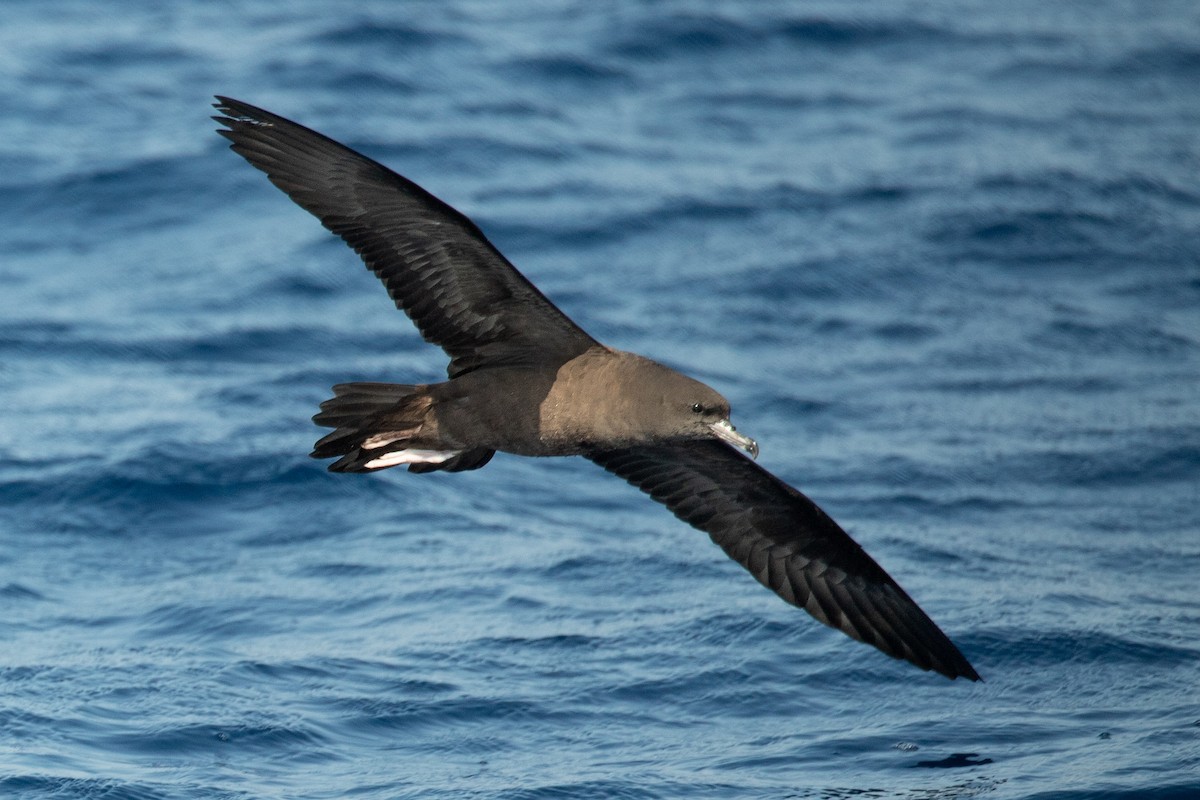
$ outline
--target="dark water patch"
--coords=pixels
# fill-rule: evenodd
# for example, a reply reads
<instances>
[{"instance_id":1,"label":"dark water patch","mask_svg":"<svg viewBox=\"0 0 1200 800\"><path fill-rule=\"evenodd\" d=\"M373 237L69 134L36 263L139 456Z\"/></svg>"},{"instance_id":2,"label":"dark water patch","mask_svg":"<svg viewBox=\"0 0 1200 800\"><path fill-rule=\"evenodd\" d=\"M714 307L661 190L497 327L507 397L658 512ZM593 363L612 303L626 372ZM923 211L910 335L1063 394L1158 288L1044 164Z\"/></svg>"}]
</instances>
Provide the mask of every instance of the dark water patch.
<instances>
[{"instance_id":1,"label":"dark water patch","mask_svg":"<svg viewBox=\"0 0 1200 800\"><path fill-rule=\"evenodd\" d=\"M274 628L253 610L234 608L227 604L209 605L189 601L182 603L171 603L147 611L139 616L140 636L145 640L159 642L168 637L185 639L190 642L199 641L218 642L270 632Z\"/></svg>"},{"instance_id":2,"label":"dark water patch","mask_svg":"<svg viewBox=\"0 0 1200 800\"><path fill-rule=\"evenodd\" d=\"M988 192L1034 196L1041 194L1054 194L1102 199L1118 203L1126 203L1147 197L1168 201L1171 205L1200 206L1200 191L1181 183L1172 175L1130 171L1115 176L1111 174L1095 175L1060 168L1039 172L1022 173L1002 172L986 175L975 181L977 187Z\"/></svg>"},{"instance_id":3,"label":"dark water patch","mask_svg":"<svg viewBox=\"0 0 1200 800\"><path fill-rule=\"evenodd\" d=\"M556 800L567 797L583 800L649 800L671 796L681 787L654 787L639 780L635 781L608 779L604 780L580 780L568 782L554 782L538 786L500 790L495 795L496 800ZM720 789L733 792L736 788L728 785L723 787L706 784L703 788L692 785L687 788L692 797L703 797L724 796L705 790Z\"/></svg>"},{"instance_id":4,"label":"dark water patch","mask_svg":"<svg viewBox=\"0 0 1200 800\"><path fill-rule=\"evenodd\" d=\"M575 634L560 634L556 635L533 637L500 637L489 640L484 640L483 644L493 646L500 650L519 649L529 648L535 650L563 651L584 650L595 650L601 647L605 642L604 638Z\"/></svg>"},{"instance_id":5,"label":"dark water patch","mask_svg":"<svg viewBox=\"0 0 1200 800\"><path fill-rule=\"evenodd\" d=\"M559 560L545 567L544 571L548 577L572 582L594 580L613 573L618 570L623 561L609 556L597 555L573 556Z\"/></svg>"},{"instance_id":6,"label":"dark water patch","mask_svg":"<svg viewBox=\"0 0 1200 800\"><path fill-rule=\"evenodd\" d=\"M777 183L766 187L749 189L739 187L714 189L711 193L701 196L678 196L648 211L646 215L653 228L660 228L665 222L678 222L713 224L746 222L764 214L818 210L828 208L831 202L829 195L824 192L789 183Z\"/></svg>"},{"instance_id":7,"label":"dark water patch","mask_svg":"<svg viewBox=\"0 0 1200 800\"><path fill-rule=\"evenodd\" d=\"M1194 800L1200 792L1200 781L1174 784L1168 786L1150 786L1133 789L1113 789L1093 788L1077 790L1058 790L1027 795L1025 800Z\"/></svg>"},{"instance_id":8,"label":"dark water patch","mask_svg":"<svg viewBox=\"0 0 1200 800\"><path fill-rule=\"evenodd\" d=\"M269 485L278 486L307 486L328 481L320 465L292 458L279 458L274 454L262 452L230 452L225 444L198 445L194 443L186 446L152 446L122 463L114 472L131 481L124 489L136 494L140 485L177 489L183 491L193 490L202 494L208 489L225 490Z\"/></svg>"},{"instance_id":9,"label":"dark water patch","mask_svg":"<svg viewBox=\"0 0 1200 800\"><path fill-rule=\"evenodd\" d=\"M1028 452L992 458L979 465L981 476L987 480L1007 483L1030 482L1045 486L1072 487L1139 487L1194 480L1200 472L1200 446L1185 443L1141 442L1087 450L1032 448Z\"/></svg>"},{"instance_id":10,"label":"dark water patch","mask_svg":"<svg viewBox=\"0 0 1200 800\"><path fill-rule=\"evenodd\" d=\"M874 107L878 103L869 97L836 90L809 93L799 88L791 87L774 91L759 87L753 87L734 92L714 93L703 93L691 96L689 100L698 107L722 109L725 113L732 113L739 109L751 109L761 113L774 113L812 109L860 109Z\"/></svg>"},{"instance_id":11,"label":"dark water patch","mask_svg":"<svg viewBox=\"0 0 1200 800\"><path fill-rule=\"evenodd\" d=\"M765 400L759 399L756 405L765 415L785 419L804 420L805 425L811 425L814 419L836 410L836 404L832 401L815 399L810 397L773 395Z\"/></svg>"},{"instance_id":12,"label":"dark water patch","mask_svg":"<svg viewBox=\"0 0 1200 800\"><path fill-rule=\"evenodd\" d=\"M344 723L355 727L413 734L432 729L451 729L482 725L489 722L506 721L513 723L547 721L560 714L538 703L508 698L471 696L460 696L440 699L402 699L370 698L336 700L333 705L344 718Z\"/></svg>"},{"instance_id":13,"label":"dark water patch","mask_svg":"<svg viewBox=\"0 0 1200 800\"><path fill-rule=\"evenodd\" d=\"M1054 209L1024 214L1019 218L981 224L975 228L972 235L979 240L999 240L1003 242L1010 242L1018 237L1032 238L1040 234L1044 238L1051 232L1064 239L1073 239L1075 243L1085 241L1088 237L1079 234L1085 226L1110 226L1112 221L1094 214L1061 212Z\"/></svg>"},{"instance_id":14,"label":"dark water patch","mask_svg":"<svg viewBox=\"0 0 1200 800\"><path fill-rule=\"evenodd\" d=\"M269 363L292 362L295 352L314 353L326 352L333 346L359 353L370 352L393 352L406 341L404 336L380 336L370 331L331 331L323 327L290 326L286 327L240 327L204 333L179 336L164 336L150 341L121 343L117 348L129 354L176 363L194 362L210 366L220 363Z\"/></svg>"},{"instance_id":15,"label":"dark water patch","mask_svg":"<svg viewBox=\"0 0 1200 800\"><path fill-rule=\"evenodd\" d=\"M713 647L719 650L734 649L748 655L756 652L756 648L769 646L771 642L801 637L810 629L807 619L801 619L786 611L783 619L770 616L747 616L742 609L735 611L723 609L719 604L708 604L705 613L684 622L678 626L679 639L698 649ZM722 559L720 551L714 548L709 553L711 560L704 563L705 570L697 570L693 580L717 580L741 577L740 573L730 570ZM653 647L661 633L649 630L636 632L631 641L643 646ZM753 585L743 585L751 597L769 603L774 601L769 595L759 594ZM771 672L775 667L768 664L756 666L748 664L741 667L762 674ZM674 603L673 594L666 597L668 603Z\"/></svg>"},{"instance_id":16,"label":"dark water patch","mask_svg":"<svg viewBox=\"0 0 1200 800\"><path fill-rule=\"evenodd\" d=\"M1098 324L1073 320L1054 320L1031 337L1035 344L1064 352L1080 352L1092 354L1125 354L1155 357L1175 357L1187 354L1200 355L1200 338L1193 339L1155 327L1143 321L1114 320L1109 324Z\"/></svg>"},{"instance_id":17,"label":"dark water patch","mask_svg":"<svg viewBox=\"0 0 1200 800\"><path fill-rule=\"evenodd\" d=\"M1074 57L1059 50L1053 50L1043 53L1026 53L1015 58L994 62L989 76L991 80L1016 84L1022 84L1033 81L1043 81L1050 85L1061 82L1066 79L1102 81L1112 65L1098 62L1093 59Z\"/></svg>"},{"instance_id":18,"label":"dark water patch","mask_svg":"<svg viewBox=\"0 0 1200 800\"><path fill-rule=\"evenodd\" d=\"M918 768L957 769L982 766L994 763L993 759L981 756L977 753L954 753L942 759L918 761L914 766Z\"/></svg>"},{"instance_id":19,"label":"dark water patch","mask_svg":"<svg viewBox=\"0 0 1200 800\"><path fill-rule=\"evenodd\" d=\"M904 185L885 183L867 183L869 184L851 186L834 194L834 201L840 205L857 207L866 204L885 203L889 204L895 202L909 200L927 191L916 185Z\"/></svg>"},{"instance_id":20,"label":"dark water patch","mask_svg":"<svg viewBox=\"0 0 1200 800\"><path fill-rule=\"evenodd\" d=\"M947 571L960 572L971 568L973 557L963 542L941 541L934 542L916 538L912 531L906 530L901 534L882 537L877 531L870 535L876 547L885 547L901 553L907 559L932 573Z\"/></svg>"},{"instance_id":21,"label":"dark water patch","mask_svg":"<svg viewBox=\"0 0 1200 800\"><path fill-rule=\"evenodd\" d=\"M184 48L145 41L128 40L115 47L113 41L106 41L90 44L60 53L53 58L53 63L69 72L75 70L109 72L127 67L143 69L150 67L159 70L177 69L183 64L199 57L199 53L195 53Z\"/></svg>"},{"instance_id":22,"label":"dark water patch","mask_svg":"<svg viewBox=\"0 0 1200 800\"><path fill-rule=\"evenodd\" d=\"M20 583L10 582L0 587L0 599L11 601L44 601L48 599L45 595L31 588Z\"/></svg>"},{"instance_id":23,"label":"dark water patch","mask_svg":"<svg viewBox=\"0 0 1200 800\"><path fill-rule=\"evenodd\" d=\"M336 50L349 47L355 50L382 50L405 54L412 49L430 49L448 45L452 46L472 43L472 39L459 31L439 28L428 24L419 26L399 22L376 19L356 19L309 36L307 40L320 47Z\"/></svg>"},{"instance_id":24,"label":"dark water patch","mask_svg":"<svg viewBox=\"0 0 1200 800\"><path fill-rule=\"evenodd\" d=\"M323 53L317 54L310 51L302 51L278 56L266 65L266 70L275 75L281 85L308 90L318 88L341 92L344 96L361 98L373 95L393 100L398 97L415 96L419 91L419 86L410 78L384 68L365 70L355 63L348 63Z\"/></svg>"},{"instance_id":25,"label":"dark water patch","mask_svg":"<svg viewBox=\"0 0 1200 800\"><path fill-rule=\"evenodd\" d=\"M926 44L935 42L943 46L967 37L945 28L940 28L914 19L899 19L883 20L860 17L856 19L813 16L791 18L774 24L768 29L771 35L778 36L791 43L808 47L843 48L870 48L901 44Z\"/></svg>"},{"instance_id":26,"label":"dark water patch","mask_svg":"<svg viewBox=\"0 0 1200 800\"><path fill-rule=\"evenodd\" d=\"M87 328L68 324L33 320L23 320L0 327L0 349L28 358L91 363L98 359L121 362L162 360L167 351L162 339L146 342L122 340L113 336L113 331L107 329Z\"/></svg>"},{"instance_id":27,"label":"dark water patch","mask_svg":"<svg viewBox=\"0 0 1200 800\"><path fill-rule=\"evenodd\" d=\"M606 212L594 208L585 215L538 220L538 224L498 220L485 225L498 238L524 249L559 248L577 250L582 247L592 248L614 243L627 242L636 235L667 230L672 226L690 224L732 224L749 220L768 210L774 211L783 206L795 206L827 202L818 195L796 187L779 187L770 191L771 197L766 199L758 194L733 190L721 196L683 196L670 198L656 205L629 211Z\"/></svg>"},{"instance_id":28,"label":"dark water patch","mask_svg":"<svg viewBox=\"0 0 1200 800\"><path fill-rule=\"evenodd\" d=\"M330 660L318 663L304 662L286 662L241 661L225 669L233 676L255 680L285 681L298 683L317 682L329 679L337 674L358 670L367 663L352 659Z\"/></svg>"},{"instance_id":29,"label":"dark water patch","mask_svg":"<svg viewBox=\"0 0 1200 800\"><path fill-rule=\"evenodd\" d=\"M845 348L848 340L878 339L879 311L862 307L877 301L893 301L909 292L920 291L927 279L906 265L884 256L859 252L814 255L803 253L726 278L742 286L746 294L761 299L776 315L773 319L785 327L786 339L794 348L799 340L796 333L815 334ZM922 324L936 331L945 323L933 315L928 315Z\"/></svg>"},{"instance_id":30,"label":"dark water patch","mask_svg":"<svg viewBox=\"0 0 1200 800\"><path fill-rule=\"evenodd\" d=\"M278 498L305 496L314 484L322 485L328 480L320 466L286 457L273 457L263 453L236 455L226 454L224 445L202 446L190 442L149 446L137 454L104 467L82 465L77 473L3 482L0 486L0 498L11 504L34 509L41 515L59 511L59 522L116 533L140 530L147 519L131 525L130 514L136 509L160 526L175 517L175 524L186 526L186 517L177 517L180 505L218 502L228 511L240 504L263 503L264 490ZM110 517L97 512L108 508ZM74 516L74 508L83 516Z\"/></svg>"},{"instance_id":31,"label":"dark water patch","mask_svg":"<svg viewBox=\"0 0 1200 800\"><path fill-rule=\"evenodd\" d=\"M752 44L760 38L752 27L729 16L680 14L676 13L645 19L632 30L614 31L605 48L609 52L626 58L656 62L682 57L695 58L700 55L739 48Z\"/></svg>"},{"instance_id":32,"label":"dark water patch","mask_svg":"<svg viewBox=\"0 0 1200 800\"><path fill-rule=\"evenodd\" d=\"M354 563L335 563L313 564L296 571L296 575L300 577L325 578L355 578L385 574L387 569L377 566Z\"/></svg>"},{"instance_id":33,"label":"dark water patch","mask_svg":"<svg viewBox=\"0 0 1200 800\"><path fill-rule=\"evenodd\" d=\"M51 728L55 720L48 716L29 711L9 709L0 709L0 724L8 735L24 738L34 736ZM47 669L19 668L2 668L0 672L6 682L13 681L18 684L35 680L40 681L49 679L51 670Z\"/></svg>"},{"instance_id":34,"label":"dark water patch","mask_svg":"<svg viewBox=\"0 0 1200 800\"><path fill-rule=\"evenodd\" d=\"M476 100L462 101L458 108L465 116L474 116L481 115L518 120L564 120L564 115L560 110L546 105L518 99L495 98L481 101Z\"/></svg>"},{"instance_id":35,"label":"dark water patch","mask_svg":"<svg viewBox=\"0 0 1200 800\"><path fill-rule=\"evenodd\" d=\"M935 337L940 333L940 329L932 325L907 322L892 322L874 326L873 331L878 337L886 341L894 341L906 343L913 343L925 341Z\"/></svg>"},{"instance_id":36,"label":"dark water patch","mask_svg":"<svg viewBox=\"0 0 1200 800\"><path fill-rule=\"evenodd\" d=\"M987 211L946 214L926 234L927 240L942 249L953 251L959 259L993 261L1009 268L1021 266L1063 265L1078 269L1110 269L1125 263L1123 259L1115 259L1105 243L1120 226L1111 217L1085 211L1068 211L1048 208L1040 210L1013 210L1003 214Z\"/></svg>"},{"instance_id":37,"label":"dark water patch","mask_svg":"<svg viewBox=\"0 0 1200 800\"><path fill-rule=\"evenodd\" d=\"M347 291L347 282L333 279L326 274L306 274L298 272L270 274L260 285L259 289L256 293L264 296L281 295L292 297L318 299Z\"/></svg>"},{"instance_id":38,"label":"dark water patch","mask_svg":"<svg viewBox=\"0 0 1200 800\"><path fill-rule=\"evenodd\" d=\"M999 393L1035 393L1083 395L1116 393L1126 388L1127 381L1118 376L1100 375L1081 375L1065 374L1057 375L1003 376L968 378L940 381L924 384L937 392L958 393L970 396Z\"/></svg>"},{"instance_id":39,"label":"dark water patch","mask_svg":"<svg viewBox=\"0 0 1200 800\"><path fill-rule=\"evenodd\" d=\"M934 493L950 485L946 474L936 466L925 460L914 456L888 454L878 456L865 471L856 475L856 481L871 487L888 487L894 489L902 487L904 491L912 493Z\"/></svg>"},{"instance_id":40,"label":"dark water patch","mask_svg":"<svg viewBox=\"0 0 1200 800\"><path fill-rule=\"evenodd\" d=\"M51 173L56 163L51 159L31 157L20 158L8 153L0 152L0 187L7 191L9 187L18 188L38 183L35 176ZM18 252L27 252L33 250L42 240L12 241L9 247ZM19 230L8 231L10 236L19 234Z\"/></svg>"},{"instance_id":41,"label":"dark water patch","mask_svg":"<svg viewBox=\"0 0 1200 800\"><path fill-rule=\"evenodd\" d=\"M1200 653L1196 648L1174 646L1161 641L1152 643L1101 631L1041 630L1002 630L994 626L987 632L975 632L963 637L963 646L973 652L990 654L990 659L997 664L993 669L1018 669L1025 670L1067 663L1110 671L1116 670L1120 665L1148 667L1184 667L1196 663Z\"/></svg>"},{"instance_id":42,"label":"dark water patch","mask_svg":"<svg viewBox=\"0 0 1200 800\"><path fill-rule=\"evenodd\" d=\"M946 108L923 109L906 113L903 117L905 127L901 139L907 144L920 147L953 145L974 140L983 132L991 132L1000 127L1014 134L1022 131L1038 135L1055 132L1061 122L1046 109L1007 112L993 109L983 109L967 106L955 106Z\"/></svg>"},{"instance_id":43,"label":"dark water patch","mask_svg":"<svg viewBox=\"0 0 1200 800\"><path fill-rule=\"evenodd\" d=\"M856 49L877 51L890 46L937 43L942 46L957 44L1003 44L994 37L981 37L911 19L838 18L830 16L802 16L761 23L742 22L729 16L676 14L655 20L633 33L622 31L608 42L608 51L627 57L650 61L661 61L686 55L694 59L697 54L712 54L781 42L810 51L817 48L833 52Z\"/></svg>"},{"instance_id":44,"label":"dark water patch","mask_svg":"<svg viewBox=\"0 0 1200 800\"><path fill-rule=\"evenodd\" d=\"M197 186L203 185L208 168L195 158L170 157L141 159L116 167L105 167L92 172L81 172L52 181L9 187L0 199L0 209L40 228L48 237L57 239L60 245L65 231L76 231L80 221L91 220L104 225L110 234L157 230L166 224L184 222L197 203L211 203L215 196L211 193L203 193L197 198Z\"/></svg>"},{"instance_id":45,"label":"dark water patch","mask_svg":"<svg viewBox=\"0 0 1200 800\"><path fill-rule=\"evenodd\" d=\"M657 704L666 703L686 705L703 705L717 695L727 696L738 693L738 687L748 687L753 683L744 671L737 669L711 669L677 674L669 677L627 681L614 685L603 692L603 696L593 697L593 702L620 702L639 707L644 704L649 714Z\"/></svg>"},{"instance_id":46,"label":"dark water patch","mask_svg":"<svg viewBox=\"0 0 1200 800\"><path fill-rule=\"evenodd\" d=\"M453 683L411 676L412 669L391 661L346 657L323 657L296 661L277 662L243 661L226 668L231 680L249 680L274 685L280 683L296 686L326 689L339 686L339 692L354 687L375 694L423 695L440 696L461 692L461 688Z\"/></svg>"},{"instance_id":47,"label":"dark water patch","mask_svg":"<svg viewBox=\"0 0 1200 800\"><path fill-rule=\"evenodd\" d=\"M346 93L368 94L372 93L390 98L401 96L419 94L419 88L413 81L396 76L382 73L378 71L364 71L315 63L307 66L313 73L320 73L325 67L327 70L323 82L328 88ZM288 75L294 78L298 77L294 71L289 70Z\"/></svg>"},{"instance_id":48,"label":"dark water patch","mask_svg":"<svg viewBox=\"0 0 1200 800\"><path fill-rule=\"evenodd\" d=\"M286 753L303 753L306 762L331 758L320 751L327 741L323 734L309 727L262 724L241 724L223 725L211 723L195 723L163 728L99 737L92 746L103 746L121 752L160 756L166 758L178 758L186 754L193 756L200 754L215 755L225 752L254 753L274 759Z\"/></svg>"},{"instance_id":49,"label":"dark water patch","mask_svg":"<svg viewBox=\"0 0 1200 800\"><path fill-rule=\"evenodd\" d=\"M838 270L836 261L816 260L809 258L798 264L787 263L776 266L767 266L747 276L743 285L746 292L755 297L774 297L778 301L810 304L844 298L861 296L868 286L864 281ZM839 333L850 325L849 321L837 318L827 318L811 322L823 333Z\"/></svg>"},{"instance_id":50,"label":"dark water patch","mask_svg":"<svg viewBox=\"0 0 1200 800\"><path fill-rule=\"evenodd\" d=\"M539 599L517 594L519 595L510 595L504 598L504 607L517 611L538 610L547 608L549 604L545 601Z\"/></svg>"},{"instance_id":51,"label":"dark water patch","mask_svg":"<svg viewBox=\"0 0 1200 800\"><path fill-rule=\"evenodd\" d=\"M951 520L977 520L983 515L1010 513L1024 505L1020 497L992 496L980 494L946 496L952 485L948 481L942 490L925 494L918 494L911 492L881 490L855 499L855 512L865 519L901 519L913 521L935 518L944 522Z\"/></svg>"},{"instance_id":52,"label":"dark water patch","mask_svg":"<svg viewBox=\"0 0 1200 800\"><path fill-rule=\"evenodd\" d=\"M1195 86L1191 82L1200 77L1200 49L1181 43L1162 43L1156 47L1137 50L1120 59L1106 65L1105 73L1117 78L1126 77L1151 78L1188 82L1188 86Z\"/></svg>"},{"instance_id":53,"label":"dark water patch","mask_svg":"<svg viewBox=\"0 0 1200 800\"><path fill-rule=\"evenodd\" d=\"M593 59L586 59L573 55L563 54L521 58L508 63L504 69L515 79L543 85L546 90L575 87L592 92L601 87L609 87L615 90L628 85L632 79L627 71L598 63Z\"/></svg>"},{"instance_id":54,"label":"dark water patch","mask_svg":"<svg viewBox=\"0 0 1200 800\"><path fill-rule=\"evenodd\" d=\"M174 782L168 782L156 787L152 784L117 779L97 778L84 778L42 775L17 775L0 778L0 792L10 797L34 798L59 798L77 800L169 800L182 797L210 797L216 800L249 800L251 795L240 792L212 789L212 794L195 793L185 790L181 795L179 785Z\"/></svg>"},{"instance_id":55,"label":"dark water patch","mask_svg":"<svg viewBox=\"0 0 1200 800\"><path fill-rule=\"evenodd\" d=\"M1148 279L1131 276L1130 280L1127 284L1114 288L1113 293L1126 297L1134 296L1154 305L1160 312L1168 310L1192 310L1200 305L1200 276L1191 278L1183 275L1164 278L1158 276Z\"/></svg>"}]
</instances>

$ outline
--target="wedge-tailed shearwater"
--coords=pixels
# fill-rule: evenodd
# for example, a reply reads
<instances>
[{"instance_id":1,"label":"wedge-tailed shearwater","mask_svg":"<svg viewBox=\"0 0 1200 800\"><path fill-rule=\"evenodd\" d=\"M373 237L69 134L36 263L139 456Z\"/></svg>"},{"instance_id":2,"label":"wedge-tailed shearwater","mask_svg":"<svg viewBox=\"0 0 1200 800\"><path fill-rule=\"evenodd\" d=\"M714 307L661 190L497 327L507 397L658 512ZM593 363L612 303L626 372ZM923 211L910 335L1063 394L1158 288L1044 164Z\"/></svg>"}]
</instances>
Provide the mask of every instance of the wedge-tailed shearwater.
<instances>
[{"instance_id":1,"label":"wedge-tailed shearwater","mask_svg":"<svg viewBox=\"0 0 1200 800\"><path fill-rule=\"evenodd\" d=\"M339 472L368 472L405 464L411 472L476 470L499 451L528 456L583 456L630 482L710 537L763 584L820 621L895 657L951 677L980 678L958 649L909 596L838 524L803 494L754 463L759 446L731 425L729 402L712 388L647 358L601 345L556 307L505 258L466 216L386 167L310 129L249 104L218 96L220 132L238 153L355 250L426 339L448 353L448 381L432 384L346 383L335 386L313 421L334 430L317 442L311 456L337 459L328 469Z\"/></svg>"}]
</instances>

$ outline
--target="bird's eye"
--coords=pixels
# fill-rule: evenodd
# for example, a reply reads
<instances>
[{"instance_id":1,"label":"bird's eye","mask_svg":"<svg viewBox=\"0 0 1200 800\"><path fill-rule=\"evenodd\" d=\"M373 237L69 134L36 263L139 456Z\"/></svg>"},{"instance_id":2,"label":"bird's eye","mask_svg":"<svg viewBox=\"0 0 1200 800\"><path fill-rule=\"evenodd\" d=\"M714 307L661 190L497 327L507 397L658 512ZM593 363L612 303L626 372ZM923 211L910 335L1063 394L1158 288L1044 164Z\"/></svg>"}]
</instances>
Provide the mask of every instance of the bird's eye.
<instances>
[{"instance_id":1,"label":"bird's eye","mask_svg":"<svg viewBox=\"0 0 1200 800\"><path fill-rule=\"evenodd\" d=\"M698 414L703 412L703 406L699 403L695 403L690 407L693 412Z\"/></svg>"}]
</instances>

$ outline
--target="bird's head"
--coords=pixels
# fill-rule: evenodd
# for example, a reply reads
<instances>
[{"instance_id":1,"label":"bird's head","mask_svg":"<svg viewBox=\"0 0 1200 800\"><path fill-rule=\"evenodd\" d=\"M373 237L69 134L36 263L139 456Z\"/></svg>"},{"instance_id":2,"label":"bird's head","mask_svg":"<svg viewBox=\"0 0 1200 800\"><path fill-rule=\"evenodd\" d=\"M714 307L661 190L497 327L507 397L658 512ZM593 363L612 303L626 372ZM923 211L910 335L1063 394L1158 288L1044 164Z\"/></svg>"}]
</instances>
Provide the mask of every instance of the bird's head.
<instances>
[{"instance_id":1,"label":"bird's head","mask_svg":"<svg viewBox=\"0 0 1200 800\"><path fill-rule=\"evenodd\" d=\"M670 440L689 439L718 439L757 458L759 448L754 440L738 432L730 422L730 405L727 399L707 385L662 365L647 359L640 359L636 401L629 410L637 420L639 428L647 432L651 437Z\"/></svg>"}]
</instances>

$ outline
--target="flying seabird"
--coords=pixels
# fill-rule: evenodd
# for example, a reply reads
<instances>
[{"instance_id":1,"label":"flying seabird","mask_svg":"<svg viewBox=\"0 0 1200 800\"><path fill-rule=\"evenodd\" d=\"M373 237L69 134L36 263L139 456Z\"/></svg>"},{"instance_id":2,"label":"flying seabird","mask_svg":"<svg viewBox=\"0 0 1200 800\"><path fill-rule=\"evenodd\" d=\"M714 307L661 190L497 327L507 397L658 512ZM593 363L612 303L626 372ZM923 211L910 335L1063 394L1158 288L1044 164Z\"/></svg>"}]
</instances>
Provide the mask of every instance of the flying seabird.
<instances>
[{"instance_id":1,"label":"flying seabird","mask_svg":"<svg viewBox=\"0 0 1200 800\"><path fill-rule=\"evenodd\" d=\"M731 425L729 402L712 388L654 361L601 345L556 307L499 252L472 221L419 186L365 156L297 123L243 102L218 96L220 134L232 142L232 149L357 252L426 339L448 353L448 381L431 384L348 383L337 385L313 421L334 430L314 444L313 458L338 458L328 469L337 472L368 472L405 464L411 472L474 470L485 465L497 450L524 456L583 456L628 481L711 538L764 585L821 621L892 656L950 677L980 678L958 649L909 596L836 522L803 494L756 464L758 445Z\"/></svg>"}]
</instances>

